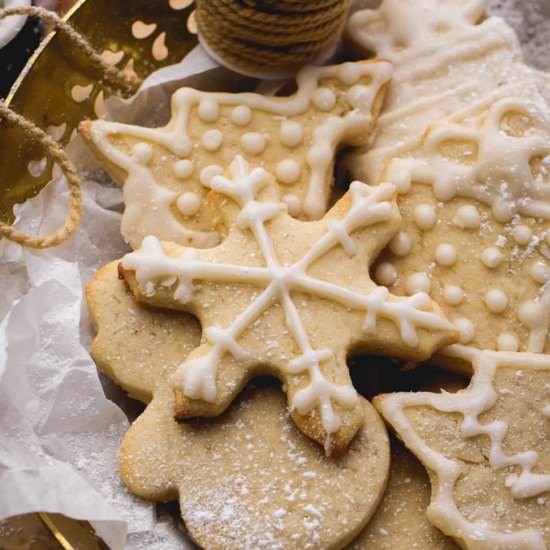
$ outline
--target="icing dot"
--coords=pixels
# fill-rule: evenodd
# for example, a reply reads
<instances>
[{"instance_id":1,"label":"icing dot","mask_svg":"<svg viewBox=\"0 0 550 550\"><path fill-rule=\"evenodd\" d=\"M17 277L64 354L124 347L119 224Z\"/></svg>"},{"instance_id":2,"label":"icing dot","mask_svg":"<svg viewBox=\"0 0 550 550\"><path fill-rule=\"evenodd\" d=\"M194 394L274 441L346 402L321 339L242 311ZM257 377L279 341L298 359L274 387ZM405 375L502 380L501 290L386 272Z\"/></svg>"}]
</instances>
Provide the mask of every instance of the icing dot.
<instances>
[{"instance_id":1,"label":"icing dot","mask_svg":"<svg viewBox=\"0 0 550 550\"><path fill-rule=\"evenodd\" d=\"M199 211L201 202L199 196L194 193L184 193L179 196L177 200L176 205L178 209L183 215L187 216L191 216L195 214Z\"/></svg>"},{"instance_id":2,"label":"icing dot","mask_svg":"<svg viewBox=\"0 0 550 550\"><path fill-rule=\"evenodd\" d=\"M205 149L210 152L215 152L220 149L223 143L224 138L222 132L216 129L207 131L203 134L201 142Z\"/></svg>"},{"instance_id":3,"label":"icing dot","mask_svg":"<svg viewBox=\"0 0 550 550\"><path fill-rule=\"evenodd\" d=\"M377 267L375 271L375 279L378 284L386 286L392 286L397 280L397 271L395 267L392 263L388 262L381 262Z\"/></svg>"},{"instance_id":4,"label":"icing dot","mask_svg":"<svg viewBox=\"0 0 550 550\"><path fill-rule=\"evenodd\" d=\"M370 107L373 95L372 94L372 89L366 86L360 85L356 85L351 88L347 94L348 100L353 107L366 111Z\"/></svg>"},{"instance_id":5,"label":"icing dot","mask_svg":"<svg viewBox=\"0 0 550 550\"><path fill-rule=\"evenodd\" d=\"M518 314L521 322L525 325L530 328L535 328L539 326L544 323L545 319L545 309L542 303L533 301L527 301L520 306Z\"/></svg>"},{"instance_id":6,"label":"icing dot","mask_svg":"<svg viewBox=\"0 0 550 550\"><path fill-rule=\"evenodd\" d=\"M514 334L508 333L503 333L498 336L497 343L497 349L500 351L509 351L514 352L518 351L519 347L519 343L518 338Z\"/></svg>"},{"instance_id":7,"label":"icing dot","mask_svg":"<svg viewBox=\"0 0 550 550\"><path fill-rule=\"evenodd\" d=\"M302 125L296 122L287 120L281 124L280 135L280 139L282 144L288 147L295 147L301 144L303 140L304 134L304 130Z\"/></svg>"},{"instance_id":8,"label":"icing dot","mask_svg":"<svg viewBox=\"0 0 550 550\"><path fill-rule=\"evenodd\" d=\"M209 165L201 170L200 177L200 182L203 186L208 187L213 177L219 175L223 175L224 171L222 167L218 165Z\"/></svg>"},{"instance_id":9,"label":"icing dot","mask_svg":"<svg viewBox=\"0 0 550 550\"><path fill-rule=\"evenodd\" d=\"M398 234L394 236L389 245L392 252L394 254L401 257L406 256L409 254L412 248L412 240L409 234L403 232L399 232Z\"/></svg>"},{"instance_id":10,"label":"icing dot","mask_svg":"<svg viewBox=\"0 0 550 550\"><path fill-rule=\"evenodd\" d=\"M231 113L231 120L235 125L243 127L247 125L251 122L252 118L252 111L248 106L242 105L234 108Z\"/></svg>"},{"instance_id":11,"label":"icing dot","mask_svg":"<svg viewBox=\"0 0 550 550\"><path fill-rule=\"evenodd\" d=\"M436 198L440 201L447 202L456 196L457 190L456 183L450 180L442 179L434 182L434 194Z\"/></svg>"},{"instance_id":12,"label":"icing dot","mask_svg":"<svg viewBox=\"0 0 550 550\"><path fill-rule=\"evenodd\" d=\"M329 88L325 87L319 87L314 91L313 96L313 103L318 110L326 112L333 109L336 103L336 96L334 92Z\"/></svg>"},{"instance_id":13,"label":"icing dot","mask_svg":"<svg viewBox=\"0 0 550 550\"><path fill-rule=\"evenodd\" d=\"M443 297L446 303L453 306L456 306L462 303L464 299L464 294L463 290L459 287L454 285L446 285L443 290Z\"/></svg>"},{"instance_id":14,"label":"icing dot","mask_svg":"<svg viewBox=\"0 0 550 550\"><path fill-rule=\"evenodd\" d=\"M455 247L452 245L447 243L443 243L438 246L436 250L435 256L437 263L445 267L449 267L455 264L457 259L457 255Z\"/></svg>"},{"instance_id":15,"label":"icing dot","mask_svg":"<svg viewBox=\"0 0 550 550\"><path fill-rule=\"evenodd\" d=\"M540 261L534 263L531 267L530 274L534 281L540 284L546 283L550 277L550 271L547 265L544 262Z\"/></svg>"},{"instance_id":16,"label":"icing dot","mask_svg":"<svg viewBox=\"0 0 550 550\"><path fill-rule=\"evenodd\" d=\"M502 253L498 248L494 247L489 247L482 252L481 259L485 266L491 269L495 269L501 264L504 259L504 255Z\"/></svg>"},{"instance_id":17,"label":"icing dot","mask_svg":"<svg viewBox=\"0 0 550 550\"><path fill-rule=\"evenodd\" d=\"M474 229L479 227L481 222L480 215L478 209L474 206L470 205L466 205L459 208L457 212L457 216L453 220L456 225L465 229Z\"/></svg>"},{"instance_id":18,"label":"icing dot","mask_svg":"<svg viewBox=\"0 0 550 550\"><path fill-rule=\"evenodd\" d=\"M469 319L463 318L458 319L454 320L454 324L459 332L459 342L462 344L467 344L471 342L474 338L475 334L475 328L473 324Z\"/></svg>"},{"instance_id":19,"label":"icing dot","mask_svg":"<svg viewBox=\"0 0 550 550\"><path fill-rule=\"evenodd\" d=\"M517 225L513 230L512 234L515 241L518 245L525 245L529 244L532 238L532 233L531 229L527 226L523 225Z\"/></svg>"},{"instance_id":20,"label":"icing dot","mask_svg":"<svg viewBox=\"0 0 550 550\"><path fill-rule=\"evenodd\" d=\"M419 228L425 231L430 230L434 225L436 221L436 214L434 209L432 205L426 204L421 204L416 207L414 211L414 220Z\"/></svg>"},{"instance_id":21,"label":"icing dot","mask_svg":"<svg viewBox=\"0 0 550 550\"><path fill-rule=\"evenodd\" d=\"M425 292L429 294L431 290L431 280L425 272L417 272L412 274L407 278L406 285L406 290L409 295L414 294L418 292Z\"/></svg>"},{"instance_id":22,"label":"icing dot","mask_svg":"<svg viewBox=\"0 0 550 550\"><path fill-rule=\"evenodd\" d=\"M339 69L338 74L340 81L347 85L351 85L356 83L359 79L361 75L360 70L356 63L347 62L341 65Z\"/></svg>"},{"instance_id":23,"label":"icing dot","mask_svg":"<svg viewBox=\"0 0 550 550\"><path fill-rule=\"evenodd\" d=\"M201 120L205 122L214 122L219 119L220 109L218 103L210 99L203 99L200 103L198 109L198 115Z\"/></svg>"},{"instance_id":24,"label":"icing dot","mask_svg":"<svg viewBox=\"0 0 550 550\"><path fill-rule=\"evenodd\" d=\"M181 179L188 179L192 175L194 168L193 162L187 159L185 159L176 162L173 167L174 174Z\"/></svg>"},{"instance_id":25,"label":"icing dot","mask_svg":"<svg viewBox=\"0 0 550 550\"><path fill-rule=\"evenodd\" d=\"M493 313L501 313L505 310L508 305L508 299L505 293L500 290L496 289L490 289L485 295L485 303L488 310Z\"/></svg>"},{"instance_id":26,"label":"icing dot","mask_svg":"<svg viewBox=\"0 0 550 550\"><path fill-rule=\"evenodd\" d=\"M301 211L301 202L299 197L293 194L287 194L282 197L283 204L284 202L287 206L289 215L295 217L299 215Z\"/></svg>"},{"instance_id":27,"label":"icing dot","mask_svg":"<svg viewBox=\"0 0 550 550\"><path fill-rule=\"evenodd\" d=\"M291 185L295 183L299 178L301 173L301 169L299 163L292 159L285 159L277 164L276 169L276 174L277 178L280 182L284 184Z\"/></svg>"},{"instance_id":28,"label":"icing dot","mask_svg":"<svg viewBox=\"0 0 550 550\"><path fill-rule=\"evenodd\" d=\"M241 138L241 145L246 152L252 155L257 155L262 153L265 149L267 145L267 141L264 135L260 133L254 132L250 132L244 134Z\"/></svg>"},{"instance_id":29,"label":"icing dot","mask_svg":"<svg viewBox=\"0 0 550 550\"><path fill-rule=\"evenodd\" d=\"M150 163L152 159L153 155L153 149L151 145L144 143L138 143L133 147L132 152L132 156L134 160L138 163L142 165L146 165Z\"/></svg>"}]
</instances>

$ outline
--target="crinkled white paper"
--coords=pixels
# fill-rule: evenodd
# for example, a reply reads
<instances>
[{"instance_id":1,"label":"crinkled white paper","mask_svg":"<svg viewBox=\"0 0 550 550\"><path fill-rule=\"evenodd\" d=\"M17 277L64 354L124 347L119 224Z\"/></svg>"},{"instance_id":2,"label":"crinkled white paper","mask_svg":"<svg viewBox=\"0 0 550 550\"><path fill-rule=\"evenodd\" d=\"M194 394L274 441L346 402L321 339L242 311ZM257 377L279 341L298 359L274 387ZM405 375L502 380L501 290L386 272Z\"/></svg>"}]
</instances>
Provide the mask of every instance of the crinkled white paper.
<instances>
[{"instance_id":1,"label":"crinkled white paper","mask_svg":"<svg viewBox=\"0 0 550 550\"><path fill-rule=\"evenodd\" d=\"M124 396L111 386L101 383L94 364L88 353L93 336L83 295L83 287L100 267L125 253L128 249L119 235L121 192L96 176L97 167L78 137L69 147L70 155L81 170L91 174L83 183L85 215L81 226L69 241L51 251L33 252L0 240L0 520L10 516L40 511L61 513L73 518L89 520L113 550L151 548L157 550L189 547L189 543L169 520L158 520L154 506L130 495L121 483L118 472L118 449L129 422L122 410L105 396L105 389L119 405L124 405ZM180 85L190 85L204 89L236 89L243 79L218 66L197 47L182 63L158 71L149 77L133 101L110 99L107 106L109 118L147 125L159 125L168 119L169 97ZM17 209L18 228L27 231L44 234L61 225L67 209L67 193L63 176L59 175L38 196ZM490 8L509 18L527 44L539 44L533 25L548 30L550 17L548 0L493 0ZM550 57L529 53L543 67ZM358 4L374 4L368 0L359 0Z\"/></svg>"}]
</instances>

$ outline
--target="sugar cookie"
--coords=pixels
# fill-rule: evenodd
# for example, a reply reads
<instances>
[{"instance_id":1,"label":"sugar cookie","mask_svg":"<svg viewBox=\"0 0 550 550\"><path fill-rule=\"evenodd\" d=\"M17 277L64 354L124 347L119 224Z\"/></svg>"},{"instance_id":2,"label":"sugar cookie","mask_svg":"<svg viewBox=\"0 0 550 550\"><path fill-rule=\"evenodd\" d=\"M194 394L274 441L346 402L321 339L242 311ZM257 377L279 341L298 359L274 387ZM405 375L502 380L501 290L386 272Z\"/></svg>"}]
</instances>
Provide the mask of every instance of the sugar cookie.
<instances>
[{"instance_id":1,"label":"sugar cookie","mask_svg":"<svg viewBox=\"0 0 550 550\"><path fill-rule=\"evenodd\" d=\"M253 548L305 549L311 548L341 549L354 538L376 510L385 489L389 467L389 444L384 425L372 406L361 398L359 407L364 418L363 426L345 456L339 459L325 457L321 449L297 431L288 418L283 395L275 386L248 388L223 416L194 423L178 423L173 419L174 393L167 387L159 390L145 412L131 427L122 444L120 466L123 479L132 492L144 498L156 500L171 500L179 497L181 514L190 535L200 547L230 549Z\"/></svg>"},{"instance_id":2,"label":"sugar cookie","mask_svg":"<svg viewBox=\"0 0 550 550\"><path fill-rule=\"evenodd\" d=\"M319 218L325 213L332 184L335 152L342 145L367 145L382 104L386 87L392 73L391 65L383 61L361 61L328 67L306 67L296 76L298 90L291 97L269 97L251 93L214 93L182 88L172 97L172 119L165 128L154 129L100 120L81 123L81 133L112 176L124 186L125 209L122 222L122 234L134 249L139 247L144 237L150 235L187 246L210 247L217 244L219 236L215 230L215 214L204 200L211 177L228 165L236 154L244 155L251 163L260 164L276 175L281 185L293 192L293 215L302 218Z\"/></svg>"},{"instance_id":3,"label":"sugar cookie","mask_svg":"<svg viewBox=\"0 0 550 550\"><path fill-rule=\"evenodd\" d=\"M200 342L200 326L197 320L187 313L148 308L137 303L133 295L118 275L119 262L115 261L100 269L93 280L87 285L86 294L89 310L97 330L97 335L93 343L91 353L99 369L136 399L146 402L151 400L154 389L160 384L165 382L173 374L177 367Z\"/></svg>"},{"instance_id":4,"label":"sugar cookie","mask_svg":"<svg viewBox=\"0 0 550 550\"><path fill-rule=\"evenodd\" d=\"M397 440L391 439L391 462L389 479L384 496L375 514L355 541L350 545L350 550L393 550L397 549L418 550L459 550L457 545L429 522L425 513L430 501L430 485L428 476L419 461Z\"/></svg>"},{"instance_id":5,"label":"sugar cookie","mask_svg":"<svg viewBox=\"0 0 550 550\"><path fill-rule=\"evenodd\" d=\"M395 270L395 279L389 287L396 294L405 295L410 291L409 278L423 272L430 283L430 294L451 320L459 320L464 328L470 322L462 342L481 349L540 352L550 352L548 333L550 324L550 171L546 165L550 159L550 128L537 120L543 115L542 104L510 97L496 101L481 117L473 117L465 125L439 123L428 130L419 148L391 161L380 181L391 181L402 191L397 201L403 218L402 231L412 243L407 254L397 254L390 247L381 254L378 265L391 264ZM430 228L418 227L417 215L418 205L432 204L438 221ZM439 362L449 363L442 357Z\"/></svg>"},{"instance_id":6,"label":"sugar cookie","mask_svg":"<svg viewBox=\"0 0 550 550\"><path fill-rule=\"evenodd\" d=\"M154 305L189 311L198 316L204 331L203 343L179 368L174 379L177 418L220 415L250 378L259 373L271 373L284 381L293 417L302 431L326 446L327 453L344 451L359 428L362 418L359 402L350 381L346 360L348 351L361 351L419 360L426 359L436 350L457 340L458 333L423 292L397 299L388 290L373 283L366 268L399 229L399 215L394 202L395 187L391 184L372 187L354 181L349 191L321 221L304 222L291 218L278 198L278 189L264 168L251 169L241 156L231 164L230 179L218 175L211 182L231 229L224 243L215 249L197 250L166 243L162 245L155 237L147 237L140 249L124 257L120 268L138 300Z\"/></svg>"},{"instance_id":7,"label":"sugar cookie","mask_svg":"<svg viewBox=\"0 0 550 550\"><path fill-rule=\"evenodd\" d=\"M550 359L547 355L506 352L478 351L455 346L447 351L473 363L474 376L469 387L457 393L399 393L375 397L376 406L407 446L421 461L427 469L432 483L432 500L428 510L428 518L446 534L456 539L460 546L470 549L544 550L550 543L550 516L548 509L550 494Z\"/></svg>"}]
</instances>

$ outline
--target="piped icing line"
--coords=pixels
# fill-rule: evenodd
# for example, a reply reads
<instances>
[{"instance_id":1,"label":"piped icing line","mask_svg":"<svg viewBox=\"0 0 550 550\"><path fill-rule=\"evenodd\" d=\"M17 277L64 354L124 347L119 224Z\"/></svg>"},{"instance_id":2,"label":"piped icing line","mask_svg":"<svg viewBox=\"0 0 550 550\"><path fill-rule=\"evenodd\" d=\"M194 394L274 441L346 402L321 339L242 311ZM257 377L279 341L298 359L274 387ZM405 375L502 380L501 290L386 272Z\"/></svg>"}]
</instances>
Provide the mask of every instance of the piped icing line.
<instances>
[{"instance_id":1,"label":"piped icing line","mask_svg":"<svg viewBox=\"0 0 550 550\"><path fill-rule=\"evenodd\" d=\"M152 296L160 286L176 286L172 297L184 305L193 297L193 281L245 282L264 289L226 328L206 328L206 337L212 345L207 354L182 364L175 378L187 397L213 402L217 397L216 373L223 354L229 353L239 360L245 360L247 356L237 343L238 338L275 302L282 304L288 329L301 354L288 363L287 372L291 374L308 373L309 384L297 392L292 403L301 414L307 414L318 405L324 430L329 435L339 430L340 421L333 408L333 401L345 408L353 407L357 399L352 386L338 386L328 381L321 370L322 363L335 360L331 349L314 349L291 295L295 291L328 300L354 310L366 311L363 329L367 334L375 331L378 317L389 319L399 328L403 341L412 348L418 345L417 329L453 330L453 325L429 309L433 302L422 292L406 298L391 297L386 288L376 288L368 294L362 294L329 281L319 279L307 274L307 269L335 247L342 247L349 256L357 254L357 248L351 237L354 232L392 218L393 210L390 201L396 192L393 184L385 184L372 188L359 182L352 183L350 190L352 205L341 220L327 220L326 231L297 262L289 266L280 264L268 230L268 223L285 211L285 205L277 202L257 202L257 194L269 183L267 172L261 168L251 170L242 157L237 156L231 166L232 181L218 175L211 180L212 189L236 202L241 209L236 222L241 230L249 230L258 245L266 265L262 267L247 267L233 264L204 262L196 258L197 251L184 250L180 257L168 257L156 237L148 236L140 249L124 257L122 263L123 269L135 271L136 280L145 293Z\"/></svg>"},{"instance_id":2,"label":"piped icing line","mask_svg":"<svg viewBox=\"0 0 550 550\"><path fill-rule=\"evenodd\" d=\"M154 234L163 239L204 248L216 245L219 237L213 232L191 231L170 210L179 195L165 188L156 180L152 171L147 168L147 159L140 159L117 148L110 140L110 136L125 135L160 145L177 157L184 159L193 158L195 145L188 133L192 109L197 108L200 119L216 121L220 106L236 106L231 118L237 126L246 125L252 109L265 111L279 117L292 117L305 113L313 104L322 109L332 110L331 102L335 97L332 91L324 95L318 92L328 90L319 86L320 80L335 79L350 86L347 97L351 110L342 116L331 115L314 130L310 146L304 158L310 170L303 211L307 218L319 218L325 213L330 178L326 175L340 144L366 134L372 129L373 119L371 111L377 94L392 76L392 65L386 61L352 63L325 67L307 67L301 70L296 77L298 88L296 93L289 97L272 97L251 93L204 92L190 88L182 88L174 93L172 100L173 118L167 128L155 129L102 120L95 121L91 127L91 137L94 144L105 157L128 174L124 194L127 208L123 216L123 236L137 227L142 235ZM244 134L240 145L252 155L260 154L267 145L264 135L256 132ZM203 136L203 148L215 153L223 145L223 134L215 127ZM299 129L292 129L284 136L291 143ZM363 85L360 80L369 77L369 85ZM158 231L153 230L154 220L158 220Z\"/></svg>"},{"instance_id":3,"label":"piped icing line","mask_svg":"<svg viewBox=\"0 0 550 550\"><path fill-rule=\"evenodd\" d=\"M482 127L478 130L457 125L445 125L437 126L429 132L422 149L423 159L395 159L390 166L387 180L398 182L398 188L406 193L412 181L427 182L433 186L435 197L441 201L447 201L457 196L475 199L491 207L495 218L501 222L509 222L516 213L537 218L550 219L550 187L541 179L534 178L529 161L535 157L545 157L550 154L550 145L542 135L515 137L507 135L500 128L502 117L510 111L530 115L531 111L529 104L521 99L506 98L497 102L492 106ZM478 147L477 160L469 166L442 156L439 150L440 144L449 140L473 142Z\"/></svg>"},{"instance_id":4,"label":"piped icing line","mask_svg":"<svg viewBox=\"0 0 550 550\"><path fill-rule=\"evenodd\" d=\"M463 391L453 394L447 392L437 393L422 392L389 394L380 397L377 406L385 418L393 427L407 446L437 478L431 503L427 511L428 518L448 535L464 541L468 549L482 549L497 548L505 550L546 550L543 535L537 529L527 529L510 533L505 533L494 530L484 521L469 521L461 513L454 500L454 488L462 472L460 465L431 448L415 431L405 411L412 407L429 407L445 413L457 413L463 416L461 431L466 438L484 435L490 439L489 465L495 470L511 466L520 467L520 476L511 475L506 478L506 485L515 499L530 498L550 490L550 474L539 474L532 471L539 461L538 452L530 450L509 455L503 451L502 444L508 430L508 424L500 419L484 424L479 421L479 416L493 407L499 398L494 386L495 375L499 367L550 371L550 357L539 354L481 351L463 346L456 345L447 347L442 353L467 361L473 361L474 374L469 387Z\"/></svg>"}]
</instances>

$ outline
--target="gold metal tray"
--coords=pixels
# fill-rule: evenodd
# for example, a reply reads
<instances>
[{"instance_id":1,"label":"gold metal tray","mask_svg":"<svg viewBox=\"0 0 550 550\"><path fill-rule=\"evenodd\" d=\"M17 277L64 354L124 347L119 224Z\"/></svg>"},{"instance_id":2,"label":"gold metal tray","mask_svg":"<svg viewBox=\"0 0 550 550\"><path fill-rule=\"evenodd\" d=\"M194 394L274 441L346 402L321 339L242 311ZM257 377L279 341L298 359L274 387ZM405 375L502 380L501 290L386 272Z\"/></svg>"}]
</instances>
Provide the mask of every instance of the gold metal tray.
<instances>
[{"instance_id":1,"label":"gold metal tray","mask_svg":"<svg viewBox=\"0 0 550 550\"><path fill-rule=\"evenodd\" d=\"M193 0L79 0L65 17L81 33L86 36L94 48L120 67L127 67L143 78L156 69L177 62L197 44ZM102 92L99 82L101 75L91 69L84 56L63 35L53 32L48 35L29 61L6 100L8 105L49 133L62 144L67 144L82 119L96 117L101 108ZM0 125L0 219L13 222L13 206L35 195L51 178L51 164L40 147L30 143L21 130ZM10 520L34 539L42 541L41 548L53 548L99 550L106 547L93 534L88 524L49 514L36 514ZM19 539L14 547L21 548Z\"/></svg>"},{"instance_id":2,"label":"gold metal tray","mask_svg":"<svg viewBox=\"0 0 550 550\"><path fill-rule=\"evenodd\" d=\"M163 66L177 62L197 44L193 0L79 0L66 16L72 25L87 38L95 49L122 68L128 66L142 77ZM102 92L98 82L102 76L91 68L86 59L68 39L53 31L44 41L30 60L8 96L7 103L18 112L51 134L63 144L67 143L81 120L96 117L101 108ZM29 142L22 131L16 128L0 127L0 220L13 222L13 206L36 194L51 177L51 164L40 147Z\"/></svg>"}]
</instances>

